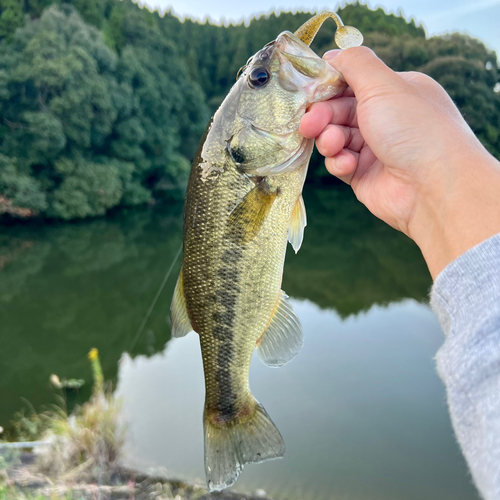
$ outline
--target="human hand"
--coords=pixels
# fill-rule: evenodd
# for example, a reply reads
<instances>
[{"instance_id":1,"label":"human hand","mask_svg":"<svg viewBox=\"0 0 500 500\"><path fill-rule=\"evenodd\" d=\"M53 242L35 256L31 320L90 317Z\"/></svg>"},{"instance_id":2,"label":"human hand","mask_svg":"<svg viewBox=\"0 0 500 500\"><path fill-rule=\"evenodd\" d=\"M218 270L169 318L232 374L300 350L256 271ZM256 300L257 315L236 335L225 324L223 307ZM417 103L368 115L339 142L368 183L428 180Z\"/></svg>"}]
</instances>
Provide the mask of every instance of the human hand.
<instances>
[{"instance_id":1,"label":"human hand","mask_svg":"<svg viewBox=\"0 0 500 500\"><path fill-rule=\"evenodd\" d=\"M350 87L338 98L314 104L301 120L300 131L307 138L315 137L318 150L326 157L325 164L330 172L351 185L357 197L375 215L412 238L420 246L433 278L457 256L500 230L500 166L487 152L465 122L450 98L440 85L428 76L418 73L395 73L365 47L325 53L325 59L343 74Z\"/></svg>"}]
</instances>

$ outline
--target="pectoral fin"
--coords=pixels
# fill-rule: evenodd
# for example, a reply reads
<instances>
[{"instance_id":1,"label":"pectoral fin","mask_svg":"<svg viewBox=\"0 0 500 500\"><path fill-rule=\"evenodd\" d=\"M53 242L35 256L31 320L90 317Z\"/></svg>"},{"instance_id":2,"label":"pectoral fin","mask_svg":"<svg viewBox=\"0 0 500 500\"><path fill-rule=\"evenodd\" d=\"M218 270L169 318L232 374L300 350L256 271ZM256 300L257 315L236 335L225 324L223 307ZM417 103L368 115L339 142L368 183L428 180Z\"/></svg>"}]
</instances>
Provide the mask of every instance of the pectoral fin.
<instances>
[{"instance_id":1,"label":"pectoral fin","mask_svg":"<svg viewBox=\"0 0 500 500\"><path fill-rule=\"evenodd\" d=\"M243 199L235 208L229 217L228 224L228 236L244 244L253 240L258 233L267 217L277 195L277 192L271 192L268 187L265 180L255 186Z\"/></svg>"},{"instance_id":2,"label":"pectoral fin","mask_svg":"<svg viewBox=\"0 0 500 500\"><path fill-rule=\"evenodd\" d=\"M280 296L269 326L267 330L257 344L257 351L260 358L264 363L270 366L277 367L282 366L292 360L299 352L303 344L303 335L301 323L292 306L287 300L288 296L282 291L280 291Z\"/></svg>"},{"instance_id":3,"label":"pectoral fin","mask_svg":"<svg viewBox=\"0 0 500 500\"><path fill-rule=\"evenodd\" d=\"M181 269L174 292L174 293L171 305L171 333L173 337L182 337L193 330L187 312L183 289L182 269Z\"/></svg>"},{"instance_id":4,"label":"pectoral fin","mask_svg":"<svg viewBox=\"0 0 500 500\"><path fill-rule=\"evenodd\" d=\"M295 251L296 254L301 246L303 239L304 233L304 229L307 224L307 220L305 207L302 195L300 195L292 212L290 223L288 230L288 240L291 244Z\"/></svg>"}]
</instances>

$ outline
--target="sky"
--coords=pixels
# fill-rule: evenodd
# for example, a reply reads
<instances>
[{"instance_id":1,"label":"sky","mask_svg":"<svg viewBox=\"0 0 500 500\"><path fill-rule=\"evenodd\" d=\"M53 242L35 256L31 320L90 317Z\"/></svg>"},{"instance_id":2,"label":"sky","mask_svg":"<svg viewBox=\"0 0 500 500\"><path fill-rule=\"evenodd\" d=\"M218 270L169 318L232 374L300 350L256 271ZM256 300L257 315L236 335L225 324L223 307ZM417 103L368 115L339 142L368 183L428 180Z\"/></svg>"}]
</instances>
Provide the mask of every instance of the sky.
<instances>
[{"instance_id":1,"label":"sky","mask_svg":"<svg viewBox=\"0 0 500 500\"><path fill-rule=\"evenodd\" d=\"M382 7L388 12L397 13L401 11L407 19L413 17L417 22L422 23L428 35L433 35L456 31L469 34L480 39L491 49L496 50L500 56L500 0L385 0L381 2L370 0L362 0L362 3L367 3L371 8ZM308 11L336 10L341 3L337 1L328 4L323 0L271 0L271 2L263 0L253 0L249 2L243 2L236 0L138 0L142 4L146 3L150 8L162 11L170 9L177 15L181 17L188 17L201 20L208 18L217 23L246 20L256 15L277 11L303 10Z\"/></svg>"}]
</instances>

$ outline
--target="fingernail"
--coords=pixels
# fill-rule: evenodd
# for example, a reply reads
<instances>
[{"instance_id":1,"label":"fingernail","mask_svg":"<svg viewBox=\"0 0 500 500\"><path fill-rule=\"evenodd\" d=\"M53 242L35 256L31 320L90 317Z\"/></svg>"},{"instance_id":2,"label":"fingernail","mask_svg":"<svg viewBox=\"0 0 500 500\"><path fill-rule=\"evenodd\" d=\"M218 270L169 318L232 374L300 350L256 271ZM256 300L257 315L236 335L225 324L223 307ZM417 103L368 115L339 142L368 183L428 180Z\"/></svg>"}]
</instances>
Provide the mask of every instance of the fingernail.
<instances>
[{"instance_id":1,"label":"fingernail","mask_svg":"<svg viewBox=\"0 0 500 500\"><path fill-rule=\"evenodd\" d=\"M323 55L323 59L327 60L331 60L338 56L342 51L343 50L338 49L334 49L327 52Z\"/></svg>"}]
</instances>

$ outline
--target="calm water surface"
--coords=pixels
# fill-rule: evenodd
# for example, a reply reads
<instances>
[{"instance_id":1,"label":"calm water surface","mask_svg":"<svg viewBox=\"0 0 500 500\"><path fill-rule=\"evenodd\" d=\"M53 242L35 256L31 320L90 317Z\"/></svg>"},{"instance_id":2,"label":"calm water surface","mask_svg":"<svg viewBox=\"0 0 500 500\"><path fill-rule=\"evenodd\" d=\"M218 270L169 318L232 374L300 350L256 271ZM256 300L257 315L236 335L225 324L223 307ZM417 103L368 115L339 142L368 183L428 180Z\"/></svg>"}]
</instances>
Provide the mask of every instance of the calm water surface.
<instances>
[{"instance_id":1,"label":"calm water surface","mask_svg":"<svg viewBox=\"0 0 500 500\"><path fill-rule=\"evenodd\" d=\"M255 357L251 370L251 388L282 432L287 448L285 459L247 466L235 487L243 492L261 489L279 499L426 500L474 500L478 499L453 435L446 407L444 389L434 369L433 358L443 340L441 329L425 301L431 281L419 251L411 241L379 222L358 204L348 188L305 191L309 222L303 246L298 255L288 254L283 285L304 325L305 346L295 361L280 369L267 368ZM126 449L128 462L136 467L166 471L170 476L203 482L202 410L204 393L200 350L195 334L171 341L168 320L168 310L180 263L173 261L181 245L182 206L121 213L102 219L72 224L31 224L0 229L0 425L7 427L13 413L23 407L23 397L37 409L56 401L48 380L51 373L68 378L84 378L87 382L78 397L81 402L88 396L92 382L86 355L91 347L99 348L106 377L115 381L130 431ZM174 268L142 333L137 330L172 262Z\"/></svg>"}]
</instances>

